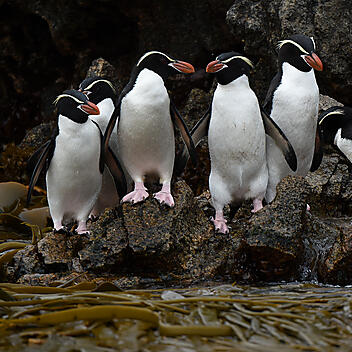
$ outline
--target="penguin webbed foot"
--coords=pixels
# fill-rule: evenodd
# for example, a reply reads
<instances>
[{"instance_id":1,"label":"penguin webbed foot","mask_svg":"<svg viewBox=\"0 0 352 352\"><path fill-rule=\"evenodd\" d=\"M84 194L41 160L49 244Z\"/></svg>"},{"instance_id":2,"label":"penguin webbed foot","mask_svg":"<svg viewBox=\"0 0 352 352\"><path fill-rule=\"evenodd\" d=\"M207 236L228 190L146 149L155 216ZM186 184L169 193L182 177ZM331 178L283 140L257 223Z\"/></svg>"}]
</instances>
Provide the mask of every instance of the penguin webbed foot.
<instances>
[{"instance_id":1,"label":"penguin webbed foot","mask_svg":"<svg viewBox=\"0 0 352 352\"><path fill-rule=\"evenodd\" d=\"M228 222L223 218L217 218L217 216L214 220L214 218L211 218L211 220L213 223L215 227L215 231L220 233L225 234L229 233L229 229L226 223Z\"/></svg>"},{"instance_id":2,"label":"penguin webbed foot","mask_svg":"<svg viewBox=\"0 0 352 352\"><path fill-rule=\"evenodd\" d=\"M80 222L79 220L78 226L75 231L78 234L88 234L91 232L87 229L87 225L85 220L81 220Z\"/></svg>"},{"instance_id":3,"label":"penguin webbed foot","mask_svg":"<svg viewBox=\"0 0 352 352\"><path fill-rule=\"evenodd\" d=\"M158 192L154 194L154 198L158 200L160 204L165 204L169 206L169 207L173 207L175 204L173 197L170 192L161 190L161 191Z\"/></svg>"},{"instance_id":4,"label":"penguin webbed foot","mask_svg":"<svg viewBox=\"0 0 352 352\"><path fill-rule=\"evenodd\" d=\"M53 232L56 233L66 235L70 232L69 231L66 227L62 226L63 227L55 228L54 228Z\"/></svg>"},{"instance_id":5,"label":"penguin webbed foot","mask_svg":"<svg viewBox=\"0 0 352 352\"><path fill-rule=\"evenodd\" d=\"M253 202L253 209L251 211L252 213L256 213L257 212L263 208L262 200L260 199L254 199Z\"/></svg>"},{"instance_id":6,"label":"penguin webbed foot","mask_svg":"<svg viewBox=\"0 0 352 352\"><path fill-rule=\"evenodd\" d=\"M149 196L148 192L145 191L147 190L141 189L135 189L135 190L129 193L122 198L122 203L127 202L129 202L133 204L143 201Z\"/></svg>"}]
</instances>

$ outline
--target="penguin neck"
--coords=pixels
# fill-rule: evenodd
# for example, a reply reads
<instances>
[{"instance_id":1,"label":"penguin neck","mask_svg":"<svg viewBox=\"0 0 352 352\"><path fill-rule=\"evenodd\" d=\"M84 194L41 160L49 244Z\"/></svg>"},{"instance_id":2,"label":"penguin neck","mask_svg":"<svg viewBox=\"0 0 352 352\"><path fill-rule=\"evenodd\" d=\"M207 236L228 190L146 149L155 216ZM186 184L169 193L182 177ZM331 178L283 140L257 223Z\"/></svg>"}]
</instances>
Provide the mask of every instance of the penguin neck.
<instances>
[{"instance_id":1,"label":"penguin neck","mask_svg":"<svg viewBox=\"0 0 352 352\"><path fill-rule=\"evenodd\" d=\"M151 100L154 96L158 96L161 92L168 94L162 77L153 71L145 68L141 71L137 77L134 85L133 90L136 94L140 94L144 96L149 96Z\"/></svg>"},{"instance_id":2,"label":"penguin neck","mask_svg":"<svg viewBox=\"0 0 352 352\"><path fill-rule=\"evenodd\" d=\"M222 84L218 83L217 89L224 91L228 91L232 93L234 89L239 89L241 90L245 88L249 88L249 83L247 75L243 74L243 75L234 80L229 83L225 84Z\"/></svg>"},{"instance_id":3,"label":"penguin neck","mask_svg":"<svg viewBox=\"0 0 352 352\"><path fill-rule=\"evenodd\" d=\"M106 119L109 119L115 108L114 104L111 98L110 97L104 99L97 104L98 108L99 108L100 114L96 116Z\"/></svg>"},{"instance_id":4,"label":"penguin neck","mask_svg":"<svg viewBox=\"0 0 352 352\"><path fill-rule=\"evenodd\" d=\"M78 135L79 131L85 126L87 125L88 118L87 117L87 121L82 123L78 123L72 120L68 117L60 114L58 118L58 126L60 133L65 133L75 135L73 136Z\"/></svg>"},{"instance_id":5,"label":"penguin neck","mask_svg":"<svg viewBox=\"0 0 352 352\"><path fill-rule=\"evenodd\" d=\"M295 85L301 86L307 84L312 84L312 83L316 85L316 81L315 77L314 70L312 69L307 72L302 71L293 66L287 62L283 62L280 68L281 77L281 81L282 83L287 80L288 81L292 84Z\"/></svg>"}]
</instances>

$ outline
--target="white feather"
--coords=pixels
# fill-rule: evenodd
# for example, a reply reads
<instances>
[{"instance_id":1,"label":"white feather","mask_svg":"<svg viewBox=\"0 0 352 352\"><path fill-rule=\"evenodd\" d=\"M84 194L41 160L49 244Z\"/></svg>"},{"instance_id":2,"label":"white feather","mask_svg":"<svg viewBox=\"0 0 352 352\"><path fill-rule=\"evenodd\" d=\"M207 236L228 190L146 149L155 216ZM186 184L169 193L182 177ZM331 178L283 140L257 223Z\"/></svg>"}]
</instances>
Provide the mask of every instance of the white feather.
<instances>
[{"instance_id":1,"label":"white feather","mask_svg":"<svg viewBox=\"0 0 352 352\"><path fill-rule=\"evenodd\" d=\"M315 79L314 70L307 72L302 72L286 62L282 66L283 72L281 82L274 94L271 116L273 120L277 123L292 145L295 151L297 158L297 171L293 172L287 164L282 153L271 138L267 136L267 158L269 173L268 189L266 196L266 201L271 202L275 197L277 184L282 178L290 174L305 176L310 169L313 157L314 151L319 99L319 90Z\"/></svg>"},{"instance_id":2,"label":"white feather","mask_svg":"<svg viewBox=\"0 0 352 352\"><path fill-rule=\"evenodd\" d=\"M160 76L151 70L143 69L138 76L132 90L126 94L121 103L121 113L118 132L118 148L121 159L127 170L135 182L142 182L145 175L155 173L160 176L160 182L171 181L175 154L175 147L174 134L172 122L170 115L170 100L164 82Z\"/></svg>"},{"instance_id":3,"label":"white feather","mask_svg":"<svg viewBox=\"0 0 352 352\"><path fill-rule=\"evenodd\" d=\"M223 206L231 202L238 203L246 199L263 198L265 193L268 178L265 155L265 135L257 98L249 86L247 76L243 76L226 85L218 85L214 93L211 118L209 128L208 139L211 162L211 172L209 180L209 187L212 197L215 210L222 210Z\"/></svg>"},{"instance_id":4,"label":"white feather","mask_svg":"<svg viewBox=\"0 0 352 352\"><path fill-rule=\"evenodd\" d=\"M59 133L56 139L55 150L46 175L47 189L47 194L50 211L53 220L61 222L62 219L79 221L86 220L98 196L101 186L102 176L99 170L100 144L100 134L97 126L88 119L86 123L76 123L65 116L59 115Z\"/></svg>"},{"instance_id":5,"label":"white feather","mask_svg":"<svg viewBox=\"0 0 352 352\"><path fill-rule=\"evenodd\" d=\"M341 135L341 127L337 132L335 136L334 143L348 159L352 164L352 140L347 138L342 138Z\"/></svg>"}]
</instances>

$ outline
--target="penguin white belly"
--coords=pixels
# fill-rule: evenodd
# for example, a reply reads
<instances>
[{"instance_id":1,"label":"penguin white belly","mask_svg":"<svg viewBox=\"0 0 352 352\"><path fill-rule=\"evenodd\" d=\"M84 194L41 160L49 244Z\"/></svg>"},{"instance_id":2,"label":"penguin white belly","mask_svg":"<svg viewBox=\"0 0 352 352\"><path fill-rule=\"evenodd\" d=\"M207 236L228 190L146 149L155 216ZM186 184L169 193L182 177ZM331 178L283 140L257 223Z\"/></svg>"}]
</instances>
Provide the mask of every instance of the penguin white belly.
<instances>
[{"instance_id":1,"label":"penguin white belly","mask_svg":"<svg viewBox=\"0 0 352 352\"><path fill-rule=\"evenodd\" d=\"M341 135L341 127L337 132L335 136L334 143L339 149L348 159L352 164L352 140L351 140L347 138L342 138Z\"/></svg>"},{"instance_id":2,"label":"penguin white belly","mask_svg":"<svg viewBox=\"0 0 352 352\"><path fill-rule=\"evenodd\" d=\"M297 158L297 169L295 173L291 170L286 162L282 153L270 136L267 136L267 160L269 172L269 176L268 189L266 199L269 203L273 200L276 194L276 186L282 178L290 174L305 176L309 171L312 163L314 152L319 100L319 90L315 78L313 70L309 72L303 72L298 70L287 63L284 63L281 83L273 95L271 117L278 125L284 133L294 148Z\"/></svg>"},{"instance_id":3,"label":"penguin white belly","mask_svg":"<svg viewBox=\"0 0 352 352\"><path fill-rule=\"evenodd\" d=\"M97 216L106 209L104 208L116 206L119 202L119 199L114 181L109 169L105 166L103 174L102 185L100 193L92 211L92 216ZM90 115L89 118L94 121L98 124L103 134L104 134L109 121L115 107L111 98L106 98L97 104L99 109L100 113L99 115ZM117 126L116 124L113 130L109 141L109 145L113 152L118 158L117 151Z\"/></svg>"},{"instance_id":4,"label":"penguin white belly","mask_svg":"<svg viewBox=\"0 0 352 352\"><path fill-rule=\"evenodd\" d=\"M121 109L117 140L119 154L125 167L135 182L142 182L145 175L150 174L157 174L160 178L160 182L171 179L173 169L175 153L175 146L173 125L170 114L170 102L168 94L161 77L150 70L144 69L139 75L132 90L123 98L121 105Z\"/></svg>"},{"instance_id":5,"label":"penguin white belly","mask_svg":"<svg viewBox=\"0 0 352 352\"><path fill-rule=\"evenodd\" d=\"M97 199L101 186L102 176L99 170L100 146L100 133L96 126L89 120L83 124L78 124L61 115L59 118L59 134L56 138L55 150L46 175L48 203L53 220L58 219L61 221L65 218L81 221L87 218Z\"/></svg>"},{"instance_id":6,"label":"penguin white belly","mask_svg":"<svg viewBox=\"0 0 352 352\"><path fill-rule=\"evenodd\" d=\"M264 197L268 177L265 154L265 133L257 99L254 93L250 88L246 77L242 77L225 86L219 85L214 94L211 117L208 135L209 150L211 161L211 172L209 180L209 186L213 199L215 210L231 202L237 203L247 199Z\"/></svg>"}]
</instances>

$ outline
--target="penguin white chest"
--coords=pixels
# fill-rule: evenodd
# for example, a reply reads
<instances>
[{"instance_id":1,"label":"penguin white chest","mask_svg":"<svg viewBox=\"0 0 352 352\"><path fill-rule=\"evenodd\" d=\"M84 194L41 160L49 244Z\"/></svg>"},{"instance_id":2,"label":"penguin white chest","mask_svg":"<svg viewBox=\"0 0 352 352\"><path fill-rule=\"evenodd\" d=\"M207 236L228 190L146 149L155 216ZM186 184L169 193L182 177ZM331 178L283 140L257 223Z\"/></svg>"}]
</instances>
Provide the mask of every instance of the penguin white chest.
<instances>
[{"instance_id":1,"label":"penguin white chest","mask_svg":"<svg viewBox=\"0 0 352 352\"><path fill-rule=\"evenodd\" d=\"M98 196L101 186L102 176L99 170L100 146L100 133L96 125L89 120L85 123L81 124L76 123L63 116L59 116L59 134L56 139L55 150L46 176L48 192L48 201L53 218L58 218L62 217L66 214L78 220L85 219L88 215L94 204Z\"/></svg>"},{"instance_id":2,"label":"penguin white chest","mask_svg":"<svg viewBox=\"0 0 352 352\"><path fill-rule=\"evenodd\" d=\"M174 161L175 147L173 126L170 115L170 100L162 78L151 70L145 69L140 72L137 78L134 86L126 95L123 99L121 105L121 112L118 130L118 142L119 154L132 177L137 174L145 175L147 173L170 174L171 176Z\"/></svg>"},{"instance_id":3,"label":"penguin white chest","mask_svg":"<svg viewBox=\"0 0 352 352\"><path fill-rule=\"evenodd\" d=\"M314 71L303 72L284 62L282 79L281 83L273 96L273 102L271 116L283 131L295 150L298 163L297 174L306 174L309 170L313 158L319 99L319 90L315 80Z\"/></svg>"},{"instance_id":4,"label":"penguin white chest","mask_svg":"<svg viewBox=\"0 0 352 352\"><path fill-rule=\"evenodd\" d=\"M211 164L210 188L216 193L220 193L221 183L225 186L223 191L231 194L231 199L240 200L256 197L266 191L267 175L265 152L265 136L263 124L257 99L254 93L249 86L247 76L242 76L235 81L223 86L219 84L214 94L212 109L212 114L209 127L208 139Z\"/></svg>"}]
</instances>

